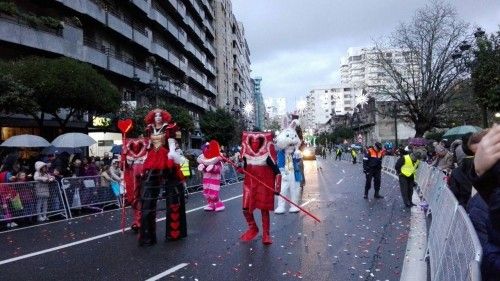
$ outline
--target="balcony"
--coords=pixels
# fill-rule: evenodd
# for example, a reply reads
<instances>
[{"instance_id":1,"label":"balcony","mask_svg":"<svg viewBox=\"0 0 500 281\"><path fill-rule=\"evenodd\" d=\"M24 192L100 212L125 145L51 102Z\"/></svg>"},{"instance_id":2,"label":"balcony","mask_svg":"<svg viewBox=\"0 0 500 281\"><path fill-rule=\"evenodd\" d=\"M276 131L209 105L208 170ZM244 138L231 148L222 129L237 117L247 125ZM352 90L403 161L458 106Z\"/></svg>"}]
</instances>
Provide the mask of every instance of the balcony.
<instances>
[{"instance_id":1,"label":"balcony","mask_svg":"<svg viewBox=\"0 0 500 281\"><path fill-rule=\"evenodd\" d=\"M102 6L98 5L95 1L87 0L56 0L66 6L83 14L89 15L91 17L102 23L106 23L106 15L105 11Z\"/></svg>"},{"instance_id":2,"label":"balcony","mask_svg":"<svg viewBox=\"0 0 500 281\"><path fill-rule=\"evenodd\" d=\"M151 45L151 53L153 53L165 59L166 60L168 60L169 52L169 51L158 42L153 41Z\"/></svg>"},{"instance_id":3,"label":"balcony","mask_svg":"<svg viewBox=\"0 0 500 281\"><path fill-rule=\"evenodd\" d=\"M145 13L148 14L150 10L151 4L151 0L130 0L130 2L131 2Z\"/></svg>"},{"instance_id":4,"label":"balcony","mask_svg":"<svg viewBox=\"0 0 500 281\"><path fill-rule=\"evenodd\" d=\"M130 39L134 38L133 37L133 29L131 25L126 22L116 14L114 13L108 13L107 20L106 24L112 29Z\"/></svg>"},{"instance_id":5,"label":"balcony","mask_svg":"<svg viewBox=\"0 0 500 281\"><path fill-rule=\"evenodd\" d=\"M157 22L164 27L165 31L166 30L174 36L178 41L184 45L185 44L187 39L187 34L186 36L185 32L180 29L179 29L178 25L174 23L171 19L166 16L159 10L161 8L153 6L149 14L149 18L156 21Z\"/></svg>"},{"instance_id":6,"label":"balcony","mask_svg":"<svg viewBox=\"0 0 500 281\"><path fill-rule=\"evenodd\" d=\"M216 38L215 37L215 31L213 27L209 22L207 19L204 19L203 23L205 28L211 33L212 37Z\"/></svg>"},{"instance_id":7,"label":"balcony","mask_svg":"<svg viewBox=\"0 0 500 281\"><path fill-rule=\"evenodd\" d=\"M190 16L186 16L184 19L185 22L191 29L200 39L204 43L206 39L205 34L201 29L193 20Z\"/></svg>"},{"instance_id":8,"label":"balcony","mask_svg":"<svg viewBox=\"0 0 500 281\"><path fill-rule=\"evenodd\" d=\"M177 0L168 0L168 1L176 10L181 17L184 18L186 17L186 8L184 4L181 1Z\"/></svg>"},{"instance_id":9,"label":"balcony","mask_svg":"<svg viewBox=\"0 0 500 281\"><path fill-rule=\"evenodd\" d=\"M208 0L203 0L201 1L204 6L205 6L205 10L209 12L208 13L213 20L215 17L213 7L209 4Z\"/></svg>"},{"instance_id":10,"label":"balcony","mask_svg":"<svg viewBox=\"0 0 500 281\"><path fill-rule=\"evenodd\" d=\"M78 59L80 59L82 50L81 47L83 36L83 31L79 28L66 24L62 30L57 30L44 27L33 27L16 18L0 15L0 41L5 41L45 51Z\"/></svg>"},{"instance_id":11,"label":"balcony","mask_svg":"<svg viewBox=\"0 0 500 281\"><path fill-rule=\"evenodd\" d=\"M208 42L210 41L205 41L204 46L215 58L216 52L216 50L212 43Z\"/></svg>"}]
</instances>

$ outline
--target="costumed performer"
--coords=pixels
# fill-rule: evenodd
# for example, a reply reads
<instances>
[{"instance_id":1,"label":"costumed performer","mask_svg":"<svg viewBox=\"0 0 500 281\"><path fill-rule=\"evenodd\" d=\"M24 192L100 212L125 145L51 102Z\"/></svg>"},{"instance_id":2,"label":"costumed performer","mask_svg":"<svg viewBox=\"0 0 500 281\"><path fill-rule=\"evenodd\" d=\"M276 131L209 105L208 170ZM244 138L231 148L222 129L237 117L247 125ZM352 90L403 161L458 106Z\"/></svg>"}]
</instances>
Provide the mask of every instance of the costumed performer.
<instances>
[{"instance_id":1,"label":"costumed performer","mask_svg":"<svg viewBox=\"0 0 500 281\"><path fill-rule=\"evenodd\" d=\"M206 199L208 205L203 209L207 211L221 211L225 209L224 203L220 199L219 195L221 174L223 168L220 148L219 144L216 140L212 140L204 149L202 154L198 155L197 162L199 163L198 170L203 173L203 194Z\"/></svg>"},{"instance_id":2,"label":"costumed performer","mask_svg":"<svg viewBox=\"0 0 500 281\"><path fill-rule=\"evenodd\" d=\"M150 145L146 159L144 163L144 168L141 197L142 216L141 217L141 226L139 234L139 245L152 245L156 243L156 210L157 200L161 189L165 187L166 201L166 240L176 240L187 236L184 190L182 182L184 179L180 166L182 159L175 151L175 141L172 137L177 129L176 123L172 123L172 117L166 110L156 109L149 112L145 118L147 126L145 136L150 138ZM168 141L168 150L165 146Z\"/></svg>"},{"instance_id":3,"label":"costumed performer","mask_svg":"<svg viewBox=\"0 0 500 281\"><path fill-rule=\"evenodd\" d=\"M277 157L277 165L282 176L281 189L281 194L286 197L290 194L292 203L298 204L300 197L300 185L303 176L300 167L300 162L301 156L298 147L300 144L300 140L295 129L297 125L298 120L292 120L288 127L281 131L276 137L276 147L278 148ZM275 210L275 214L281 214L285 212L285 207L286 201L280 197L278 199L278 206ZM297 207L292 205L289 210L289 212L294 213L300 212Z\"/></svg>"},{"instance_id":4,"label":"costumed performer","mask_svg":"<svg viewBox=\"0 0 500 281\"><path fill-rule=\"evenodd\" d=\"M256 237L259 231L254 218L253 212L256 208L261 210L263 234L262 235L262 243L268 245L272 243L270 232L270 213L274 208L274 195L280 192L281 176L278 168L276 165L276 152L274 147L272 134L269 132L243 132L242 141L242 149L241 153L244 165L244 170L252 175L257 175L259 179L269 187L275 187L274 191L264 186L250 176L246 176L243 183L243 213L248 225L248 230L239 238L243 241L249 241Z\"/></svg>"}]
</instances>

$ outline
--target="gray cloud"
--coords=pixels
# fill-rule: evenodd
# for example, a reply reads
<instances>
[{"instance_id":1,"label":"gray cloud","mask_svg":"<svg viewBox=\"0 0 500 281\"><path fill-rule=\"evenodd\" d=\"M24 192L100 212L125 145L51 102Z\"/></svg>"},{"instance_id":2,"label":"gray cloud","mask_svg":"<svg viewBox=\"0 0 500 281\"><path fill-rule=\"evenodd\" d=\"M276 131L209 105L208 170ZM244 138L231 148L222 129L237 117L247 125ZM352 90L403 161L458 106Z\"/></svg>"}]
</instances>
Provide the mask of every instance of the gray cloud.
<instances>
[{"instance_id":1,"label":"gray cloud","mask_svg":"<svg viewBox=\"0 0 500 281\"><path fill-rule=\"evenodd\" d=\"M296 100L305 96L313 86L339 84L339 71L340 57L344 55L349 47L370 45L373 41L391 33L400 22L410 20L417 9L424 6L428 2L421 0L257 0L233 0L233 11L238 19L244 23L246 35L251 51L252 75L264 77L262 88L264 96L287 97L288 108L292 110ZM497 31L500 20L500 2L493 0L458 0L451 3L456 6L460 17L474 26L481 26L489 32Z\"/></svg>"}]
</instances>

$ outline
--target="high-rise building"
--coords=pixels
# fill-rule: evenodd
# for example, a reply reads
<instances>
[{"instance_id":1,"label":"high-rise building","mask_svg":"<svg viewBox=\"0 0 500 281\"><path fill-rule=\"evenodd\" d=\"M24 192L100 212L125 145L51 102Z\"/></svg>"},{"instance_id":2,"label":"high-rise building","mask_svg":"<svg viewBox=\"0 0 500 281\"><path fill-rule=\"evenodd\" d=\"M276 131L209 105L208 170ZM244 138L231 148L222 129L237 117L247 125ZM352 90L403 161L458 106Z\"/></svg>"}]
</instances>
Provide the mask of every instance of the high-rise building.
<instances>
[{"instance_id":1,"label":"high-rise building","mask_svg":"<svg viewBox=\"0 0 500 281\"><path fill-rule=\"evenodd\" d=\"M393 118L390 117L392 113L388 112L387 108L391 108L395 106L395 101L387 95L383 93L388 90L393 91L396 87L395 82L380 65L379 61L382 54L385 59L392 61L394 67L400 70L403 75L410 75L410 73L417 73L415 79L419 79L418 76L418 71L413 71L419 67L411 57L408 52L401 50L385 50L381 53L374 48L349 48L346 56L341 59L341 83L343 88L356 88L362 91L359 102L366 103L369 97L373 97L374 122L372 126L367 126L362 134L366 135L366 140L394 140L396 135L396 126L393 125ZM398 137L405 139L414 135L415 131L411 123L399 120L397 125ZM336 115L343 115L342 109L336 107L335 110ZM386 114L381 114L384 110Z\"/></svg>"},{"instance_id":2,"label":"high-rise building","mask_svg":"<svg viewBox=\"0 0 500 281\"><path fill-rule=\"evenodd\" d=\"M214 44L215 36L214 19L215 21L214 0L132 0L128 1L110 0L68 0L46 1L25 1L14 1L20 14L10 14L0 13L0 57L4 59L29 55L37 55L51 57L64 56L88 63L97 69L116 85L123 94L123 100L133 104L141 101L142 91L153 88L161 98L185 108L197 119L206 110L215 105L216 91L215 85L216 69L215 64L216 50ZM21 14L30 14L34 17L47 17L62 23L60 27L44 25L44 21L28 22ZM14 127L21 122L12 118L8 119L2 118L0 126L5 127ZM24 122L25 126L30 127L29 123Z\"/></svg>"},{"instance_id":3,"label":"high-rise building","mask_svg":"<svg viewBox=\"0 0 500 281\"><path fill-rule=\"evenodd\" d=\"M347 49L347 55L341 58L341 83L342 87L361 88L370 96L372 96L378 100L391 100L387 96L383 96L383 90L392 88L395 84L378 62L381 53L374 48L362 47L352 47ZM403 69L412 69L410 68L418 66L408 58L404 57L407 53L401 50L386 50L382 53L386 58L394 62L394 66Z\"/></svg>"},{"instance_id":4,"label":"high-rise building","mask_svg":"<svg viewBox=\"0 0 500 281\"><path fill-rule=\"evenodd\" d=\"M217 66L217 93L218 91L217 104L219 107L241 112L245 104L253 99L253 95L250 74L250 53L248 44L245 38L245 31L242 23L238 22L232 12L231 0L214 0L215 10L216 34Z\"/></svg>"},{"instance_id":5,"label":"high-rise building","mask_svg":"<svg viewBox=\"0 0 500 281\"><path fill-rule=\"evenodd\" d=\"M263 129L265 125L266 110L261 90L261 86L262 78L260 77L256 77L252 79L253 85L253 89L254 99L253 97L254 113L255 119L254 123L257 128Z\"/></svg>"},{"instance_id":6,"label":"high-rise building","mask_svg":"<svg viewBox=\"0 0 500 281\"><path fill-rule=\"evenodd\" d=\"M269 114L269 118L271 119L275 119L277 117L284 117L286 114L286 98L282 97L277 98L267 97L269 98L264 98L264 103L266 108L266 112Z\"/></svg>"},{"instance_id":7,"label":"high-rise building","mask_svg":"<svg viewBox=\"0 0 500 281\"><path fill-rule=\"evenodd\" d=\"M306 98L306 103L301 118L305 127L309 129L318 129L324 125L334 116L352 114L357 106L362 106L367 103L367 98L363 90L358 88L328 87L324 87L311 90L309 94Z\"/></svg>"}]
</instances>

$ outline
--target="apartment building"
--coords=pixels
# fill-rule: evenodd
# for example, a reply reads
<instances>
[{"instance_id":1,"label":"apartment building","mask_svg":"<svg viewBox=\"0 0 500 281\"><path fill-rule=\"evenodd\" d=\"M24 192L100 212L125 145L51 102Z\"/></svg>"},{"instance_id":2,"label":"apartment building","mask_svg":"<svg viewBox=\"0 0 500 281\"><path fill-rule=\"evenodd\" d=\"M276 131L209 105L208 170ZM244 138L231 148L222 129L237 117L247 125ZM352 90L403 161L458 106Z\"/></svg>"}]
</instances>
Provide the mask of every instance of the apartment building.
<instances>
[{"instance_id":1,"label":"apartment building","mask_svg":"<svg viewBox=\"0 0 500 281\"><path fill-rule=\"evenodd\" d=\"M216 37L217 65L217 106L236 112L241 113L245 104L253 100L252 84L250 74L250 51L245 36L245 31L242 23L237 21L232 11L231 0L214 0Z\"/></svg>"},{"instance_id":2,"label":"apartment building","mask_svg":"<svg viewBox=\"0 0 500 281\"><path fill-rule=\"evenodd\" d=\"M332 116L340 116L348 114L352 114L357 106L362 106L368 101L363 89L358 88L338 87L331 86L333 87L324 87L311 90L306 97L306 104L302 114L301 113L305 128L318 129L328 122Z\"/></svg>"},{"instance_id":3,"label":"apartment building","mask_svg":"<svg viewBox=\"0 0 500 281\"><path fill-rule=\"evenodd\" d=\"M142 92L153 89L166 101L185 107L197 120L200 114L214 106L216 98L216 79L215 19L214 0L131 0L127 1L115 0L59 0L43 1L12 0L20 12L38 16L50 17L61 23L61 28L51 28L33 25L17 15L13 15L0 11L0 58L6 59L29 55L37 55L51 57L64 56L88 63L97 69L119 88L123 95L123 100L135 105L142 102ZM21 118L0 118L2 128L31 127L29 122L21 122Z\"/></svg>"},{"instance_id":4,"label":"apartment building","mask_svg":"<svg viewBox=\"0 0 500 281\"><path fill-rule=\"evenodd\" d=\"M378 100L389 100L391 99L383 95L385 89L394 89L394 81L389 77L384 69L380 66L379 59L380 54L375 48L361 47L352 47L347 49L347 55L341 58L341 65L340 69L341 75L341 83L342 87L360 88L364 89L367 94L374 97ZM383 54L386 59L393 61L395 67L399 68L403 74L409 75L408 70L418 74L416 63L408 55L408 53L401 50L384 50Z\"/></svg>"}]
</instances>

